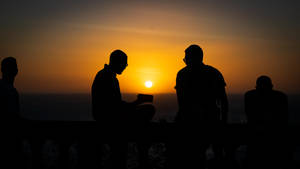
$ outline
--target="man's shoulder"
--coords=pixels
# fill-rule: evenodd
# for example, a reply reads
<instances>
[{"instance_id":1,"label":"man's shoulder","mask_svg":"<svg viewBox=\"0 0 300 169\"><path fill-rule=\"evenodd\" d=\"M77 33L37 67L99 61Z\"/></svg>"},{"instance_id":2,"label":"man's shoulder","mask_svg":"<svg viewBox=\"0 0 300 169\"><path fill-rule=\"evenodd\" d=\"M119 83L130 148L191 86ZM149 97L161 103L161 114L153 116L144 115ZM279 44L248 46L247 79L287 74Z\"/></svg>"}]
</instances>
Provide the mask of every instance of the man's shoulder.
<instances>
[{"instance_id":1,"label":"man's shoulder","mask_svg":"<svg viewBox=\"0 0 300 169\"><path fill-rule=\"evenodd\" d=\"M216 68L212 66L208 65L204 65L204 69L210 73L212 73L218 75L222 75L220 71Z\"/></svg>"},{"instance_id":2,"label":"man's shoulder","mask_svg":"<svg viewBox=\"0 0 300 169\"><path fill-rule=\"evenodd\" d=\"M97 73L96 78L107 78L112 77L112 73L106 68L105 67Z\"/></svg>"},{"instance_id":3,"label":"man's shoulder","mask_svg":"<svg viewBox=\"0 0 300 169\"><path fill-rule=\"evenodd\" d=\"M245 93L245 97L248 97L253 96L257 94L257 90L255 89L251 89L253 90L250 90Z\"/></svg>"},{"instance_id":4,"label":"man's shoulder","mask_svg":"<svg viewBox=\"0 0 300 169\"><path fill-rule=\"evenodd\" d=\"M214 78L220 86L226 86L226 83L224 78L221 72L217 69L216 68L209 65L204 65L205 74L207 77Z\"/></svg>"},{"instance_id":5,"label":"man's shoulder","mask_svg":"<svg viewBox=\"0 0 300 169\"><path fill-rule=\"evenodd\" d=\"M188 72L188 68L187 67L183 67L185 68L180 69L177 74L180 74L178 75L183 74L187 72Z\"/></svg>"},{"instance_id":6,"label":"man's shoulder","mask_svg":"<svg viewBox=\"0 0 300 169\"><path fill-rule=\"evenodd\" d=\"M287 98L287 95L286 94L282 92L277 90L273 90L273 94L276 96L274 97Z\"/></svg>"},{"instance_id":7,"label":"man's shoulder","mask_svg":"<svg viewBox=\"0 0 300 169\"><path fill-rule=\"evenodd\" d=\"M190 68L185 67L183 68L182 69L178 71L177 76L177 80L187 78L185 77L189 77L192 75L190 73L192 72L188 69Z\"/></svg>"},{"instance_id":8,"label":"man's shoulder","mask_svg":"<svg viewBox=\"0 0 300 169\"><path fill-rule=\"evenodd\" d=\"M106 70L104 68L102 69L101 70L97 72L96 77L101 77L106 75L104 74L107 74Z\"/></svg>"}]
</instances>

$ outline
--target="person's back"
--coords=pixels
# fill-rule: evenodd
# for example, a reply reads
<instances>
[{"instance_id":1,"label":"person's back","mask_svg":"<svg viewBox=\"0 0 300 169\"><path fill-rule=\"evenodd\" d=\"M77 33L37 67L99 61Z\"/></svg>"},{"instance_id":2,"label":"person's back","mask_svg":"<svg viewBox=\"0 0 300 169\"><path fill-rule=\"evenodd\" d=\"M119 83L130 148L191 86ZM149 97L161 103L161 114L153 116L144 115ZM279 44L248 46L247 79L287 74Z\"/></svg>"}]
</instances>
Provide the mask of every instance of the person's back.
<instances>
[{"instance_id":1,"label":"person's back","mask_svg":"<svg viewBox=\"0 0 300 169\"><path fill-rule=\"evenodd\" d=\"M245 111L247 116L247 120L249 125L258 125L268 127L272 127L287 126L288 120L288 108L287 97L284 93L272 89L272 84L270 78L266 76L260 76L257 81L257 89L249 91L245 94Z\"/></svg>"},{"instance_id":2,"label":"person's back","mask_svg":"<svg viewBox=\"0 0 300 169\"><path fill-rule=\"evenodd\" d=\"M203 64L202 59L203 55L199 54L200 59L194 59L196 58L193 53L195 49L189 47L186 51L186 56L185 61L187 66L179 71L177 75L176 84L176 88L179 106L179 111L176 120L183 123L188 123L190 122L200 124L214 124L222 119L226 121L227 115L227 98L225 90L226 85L222 75L218 70L210 66ZM197 51L198 47L195 47Z\"/></svg>"},{"instance_id":3,"label":"person's back","mask_svg":"<svg viewBox=\"0 0 300 169\"><path fill-rule=\"evenodd\" d=\"M100 121L103 123L111 123L121 120L120 113L121 106L122 102L121 97L118 80L117 79L115 73L112 72L111 67L110 69L108 65L105 65L104 69L98 72L98 73L95 78L94 82L92 86L92 101L93 115L95 120Z\"/></svg>"},{"instance_id":4,"label":"person's back","mask_svg":"<svg viewBox=\"0 0 300 169\"><path fill-rule=\"evenodd\" d=\"M272 90L273 91L265 92L260 92L256 90L251 90L253 91L249 91L245 94L247 119L248 123L248 124L253 125L274 126L282 125L286 125L288 121L287 106L287 99L286 95L281 92Z\"/></svg>"},{"instance_id":5,"label":"person's back","mask_svg":"<svg viewBox=\"0 0 300 169\"><path fill-rule=\"evenodd\" d=\"M178 120L183 122L185 121L189 122L204 123L208 123L215 122L221 119L220 108L217 104L217 101L220 97L220 93L224 87L225 83L221 74L218 70L210 66L204 64L199 67L193 69L186 67L179 71L177 78L176 88L178 92L181 92L182 98L182 103L179 107Z\"/></svg>"},{"instance_id":6,"label":"person's back","mask_svg":"<svg viewBox=\"0 0 300 169\"><path fill-rule=\"evenodd\" d=\"M277 138L285 138L285 129L287 129L288 123L288 106L287 97L284 93L274 90L272 82L270 78L266 76L260 76L256 82L256 89L246 92L245 97L245 110L248 122L251 132L256 137L249 141L248 150L248 165L253 168L272 168L277 167L282 168L286 167L286 163L290 157L291 153L290 152L289 145L283 142Z\"/></svg>"}]
</instances>

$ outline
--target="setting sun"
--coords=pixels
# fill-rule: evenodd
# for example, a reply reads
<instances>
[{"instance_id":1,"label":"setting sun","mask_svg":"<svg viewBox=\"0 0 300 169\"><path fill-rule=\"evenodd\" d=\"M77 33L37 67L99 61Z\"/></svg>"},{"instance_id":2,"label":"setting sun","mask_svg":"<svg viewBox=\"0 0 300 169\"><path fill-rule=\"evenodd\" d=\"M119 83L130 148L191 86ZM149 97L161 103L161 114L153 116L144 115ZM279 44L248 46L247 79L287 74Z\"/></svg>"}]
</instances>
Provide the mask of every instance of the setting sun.
<instances>
[{"instance_id":1,"label":"setting sun","mask_svg":"<svg viewBox=\"0 0 300 169\"><path fill-rule=\"evenodd\" d=\"M147 81L146 80L145 85L147 88L151 88L153 84L151 81Z\"/></svg>"}]
</instances>

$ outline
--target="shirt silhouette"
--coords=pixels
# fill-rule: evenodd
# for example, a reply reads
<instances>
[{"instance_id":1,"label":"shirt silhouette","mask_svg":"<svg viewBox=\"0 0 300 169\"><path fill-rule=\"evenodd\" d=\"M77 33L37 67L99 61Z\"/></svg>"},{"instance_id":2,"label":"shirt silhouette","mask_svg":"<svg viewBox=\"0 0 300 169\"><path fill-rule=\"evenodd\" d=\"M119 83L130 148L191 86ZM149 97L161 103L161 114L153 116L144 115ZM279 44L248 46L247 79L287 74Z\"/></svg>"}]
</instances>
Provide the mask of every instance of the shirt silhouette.
<instances>
[{"instance_id":1,"label":"shirt silhouette","mask_svg":"<svg viewBox=\"0 0 300 169\"><path fill-rule=\"evenodd\" d=\"M180 127L181 136L186 139L181 144L171 143L169 145L169 168L205 168L205 153L210 143L207 142L210 136L216 138L218 130L216 130L220 124L226 123L228 106L225 88L226 84L222 75L219 71L211 66L205 65L203 62L203 50L197 45L190 45L185 51L185 56L184 61L187 66L180 70L177 75L175 88L176 90L179 108L177 115L175 120ZM216 159L220 159L222 152L222 147L213 143L213 148ZM194 138L202 137L201 141ZM206 126L204 127L199 127L200 126Z\"/></svg>"},{"instance_id":2,"label":"shirt silhouette","mask_svg":"<svg viewBox=\"0 0 300 169\"><path fill-rule=\"evenodd\" d=\"M248 124L250 125L273 126L273 127L278 126L286 126L288 123L288 105L287 96L283 93L279 91L273 90L273 85L270 78L266 76L260 76L257 81L256 89L248 91L245 95L245 111L247 116Z\"/></svg>"},{"instance_id":3,"label":"shirt silhouette","mask_svg":"<svg viewBox=\"0 0 300 169\"><path fill-rule=\"evenodd\" d=\"M202 62L203 56L202 49L196 45L192 45L186 49L186 54L185 61L187 66L179 71L177 75L176 84L177 98L178 96L179 111L176 119L180 122L193 122L199 124L210 124L220 122L221 120L226 121L227 119L227 98L226 94L225 89L226 84L222 75L219 71L211 66L206 65Z\"/></svg>"},{"instance_id":4,"label":"shirt silhouette","mask_svg":"<svg viewBox=\"0 0 300 169\"><path fill-rule=\"evenodd\" d=\"M119 84L118 80L116 77L116 75L108 65L105 65L103 69L96 75L92 88L92 94L93 100L92 98L93 106L93 113L94 119L98 121L102 121L102 119L104 123L110 122L110 123L115 121L116 122L121 120L125 120L123 116L124 116L124 108L128 106L124 101L122 101Z\"/></svg>"},{"instance_id":5,"label":"shirt silhouette","mask_svg":"<svg viewBox=\"0 0 300 169\"><path fill-rule=\"evenodd\" d=\"M279 91L273 90L273 85L271 79L267 76L260 76L256 82L256 89L246 92L245 97L245 110L249 126L253 133L255 134L256 138L249 140L248 149L248 164L250 168L286 168L289 159L291 159L291 152L288 144L283 144L285 143L278 140L278 138L284 138L286 128L288 124L288 105L287 96L283 93Z\"/></svg>"},{"instance_id":6,"label":"shirt silhouette","mask_svg":"<svg viewBox=\"0 0 300 169\"><path fill-rule=\"evenodd\" d=\"M129 103L122 100L122 96L121 94L118 80L116 76L122 74L122 73L128 65L127 62L127 56L122 50L116 50L111 53L110 57L110 61L109 65L105 65L104 67L96 76L92 86L92 101L93 115L95 120L106 129L110 132L114 134L118 140L115 140L111 145L113 164L113 168L126 168L127 154L127 142L124 140L128 131L133 130L140 130L139 134L143 133L145 128L152 118L155 112L155 108L149 104L140 105L146 101L139 96L136 101ZM139 157L140 166L142 167L146 165L147 161L148 150L149 146L146 142L139 142L138 144L140 159Z\"/></svg>"}]
</instances>

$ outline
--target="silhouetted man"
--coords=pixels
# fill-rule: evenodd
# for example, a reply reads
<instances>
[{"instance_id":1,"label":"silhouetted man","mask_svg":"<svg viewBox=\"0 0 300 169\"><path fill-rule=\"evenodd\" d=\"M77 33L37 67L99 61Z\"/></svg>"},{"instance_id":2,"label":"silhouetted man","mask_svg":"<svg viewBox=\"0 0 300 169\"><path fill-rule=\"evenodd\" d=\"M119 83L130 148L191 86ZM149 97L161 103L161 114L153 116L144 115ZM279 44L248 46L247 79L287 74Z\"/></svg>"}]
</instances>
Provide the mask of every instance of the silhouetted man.
<instances>
[{"instance_id":1,"label":"silhouetted man","mask_svg":"<svg viewBox=\"0 0 300 169\"><path fill-rule=\"evenodd\" d=\"M287 96L283 93L279 91L273 90L273 85L271 79L267 76L260 76L256 82L256 89L249 91L245 94L245 110L247 117L248 124L251 125L266 127L286 126L288 123L288 107Z\"/></svg>"},{"instance_id":2,"label":"silhouetted man","mask_svg":"<svg viewBox=\"0 0 300 169\"><path fill-rule=\"evenodd\" d=\"M245 94L245 110L247 118L248 123L252 130L256 133L256 138L252 139L249 145L249 166L253 168L259 168L257 167L266 168L281 167L285 168L288 166L278 166L283 165L284 157L288 157L288 152L283 150L288 150L288 146L286 145L283 146L282 143L278 143L278 139L281 140L282 135L288 124L288 105L287 96L283 93L279 91L273 90L273 85L271 79L267 76L260 76L256 82L256 89L249 91Z\"/></svg>"},{"instance_id":3,"label":"silhouetted man","mask_svg":"<svg viewBox=\"0 0 300 169\"><path fill-rule=\"evenodd\" d=\"M92 101L93 115L95 120L99 122L102 127L115 133L114 135L118 135L121 137L128 130L130 125L134 125L141 130L143 126L151 120L153 116L155 111L153 105L140 105L144 102L140 97L135 101L131 103L126 102L122 100L119 84L118 80L116 76L122 74L122 73L128 65L127 62L127 56L122 50L116 50L111 53L109 65L105 65L104 67L96 76L92 86ZM123 143L116 142L118 143L112 145L113 157L115 161L114 164L116 168L124 168L126 164L127 142ZM142 157L146 156L142 154L148 152L140 152ZM142 161L145 159L139 159Z\"/></svg>"},{"instance_id":4,"label":"silhouetted man","mask_svg":"<svg viewBox=\"0 0 300 169\"><path fill-rule=\"evenodd\" d=\"M6 122L14 122L19 119L20 115L19 116L20 111L19 100L19 96L18 92L14 86L14 84L15 78L18 72L17 63L15 58L11 57L6 57L8 58L3 59L1 65L2 78L0 81L0 107L2 120Z\"/></svg>"},{"instance_id":5,"label":"silhouetted man","mask_svg":"<svg viewBox=\"0 0 300 169\"><path fill-rule=\"evenodd\" d=\"M187 161L185 165L190 164L191 166L185 168L194 168L193 165L204 166L205 153L208 146L206 141L210 135L216 139L217 131L212 129L217 129L220 124L226 123L227 119L228 104L225 89L226 84L222 75L219 71L211 66L205 65L203 62L203 50L197 45L190 45L185 51L185 56L184 61L186 66L178 72L176 82L176 90L179 108L179 111L176 118L176 122L183 128L187 130L185 133L190 132L187 139L191 139L184 145L188 150L187 154L199 154L198 156L193 155L189 156L184 155ZM218 146L214 145L214 150L218 159L221 154L221 148L217 148ZM202 137L203 142L201 143L193 141L193 138L198 138Z\"/></svg>"},{"instance_id":6,"label":"silhouetted man","mask_svg":"<svg viewBox=\"0 0 300 169\"><path fill-rule=\"evenodd\" d=\"M175 121L184 123L207 124L216 124L222 121L226 124L227 117L228 105L227 100L227 96L225 90L226 84L222 75L219 71L211 66L205 65L203 62L203 52L201 48L197 45L190 45L185 51L185 55L184 62L186 63L186 67L185 67L178 72L176 82L176 89L179 107L179 111Z\"/></svg>"},{"instance_id":7,"label":"silhouetted man","mask_svg":"<svg viewBox=\"0 0 300 169\"><path fill-rule=\"evenodd\" d=\"M2 157L5 157L3 161L6 165L2 163L5 167L10 166L7 168L15 168L20 162L18 158L20 154L19 149L20 144L17 140L17 128L20 116L19 95L14 85L15 78L18 72L17 63L15 58L11 57L8 57L2 60L1 65L2 78L0 81L0 105L1 119L1 123L4 124L7 130L2 133L5 136L1 139L4 140L2 152Z\"/></svg>"}]
</instances>

